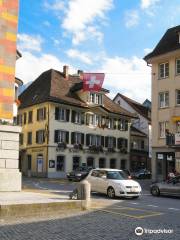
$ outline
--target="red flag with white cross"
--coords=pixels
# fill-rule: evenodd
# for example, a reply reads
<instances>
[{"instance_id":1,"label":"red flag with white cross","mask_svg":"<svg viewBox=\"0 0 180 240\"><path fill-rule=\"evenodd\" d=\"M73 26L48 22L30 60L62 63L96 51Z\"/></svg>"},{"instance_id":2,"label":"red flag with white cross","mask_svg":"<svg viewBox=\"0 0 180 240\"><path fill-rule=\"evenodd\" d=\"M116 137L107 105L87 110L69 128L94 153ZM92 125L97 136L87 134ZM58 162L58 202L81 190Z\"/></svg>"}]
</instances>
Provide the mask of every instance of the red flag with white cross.
<instances>
[{"instance_id":1,"label":"red flag with white cross","mask_svg":"<svg viewBox=\"0 0 180 240\"><path fill-rule=\"evenodd\" d=\"M83 73L83 90L86 91L95 91L99 92L102 87L102 85L104 81L105 74L103 73Z\"/></svg>"}]
</instances>

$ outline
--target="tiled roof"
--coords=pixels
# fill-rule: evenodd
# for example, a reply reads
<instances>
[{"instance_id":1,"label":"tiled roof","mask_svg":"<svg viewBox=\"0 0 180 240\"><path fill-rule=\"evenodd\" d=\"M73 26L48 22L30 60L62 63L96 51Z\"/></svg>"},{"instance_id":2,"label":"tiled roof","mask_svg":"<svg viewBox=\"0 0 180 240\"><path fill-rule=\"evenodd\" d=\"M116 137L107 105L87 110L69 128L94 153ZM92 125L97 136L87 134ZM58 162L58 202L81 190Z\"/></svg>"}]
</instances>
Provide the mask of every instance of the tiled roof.
<instances>
[{"instance_id":1,"label":"tiled roof","mask_svg":"<svg viewBox=\"0 0 180 240\"><path fill-rule=\"evenodd\" d=\"M118 97L116 96L120 96L123 99L137 112L144 117L149 121L151 121L151 120L148 115L149 109L141 104L129 98L122 94L118 93L115 97L114 100Z\"/></svg>"},{"instance_id":2,"label":"tiled roof","mask_svg":"<svg viewBox=\"0 0 180 240\"><path fill-rule=\"evenodd\" d=\"M134 136L147 137L147 135L143 132L133 126L131 126L131 135Z\"/></svg>"},{"instance_id":3,"label":"tiled roof","mask_svg":"<svg viewBox=\"0 0 180 240\"><path fill-rule=\"evenodd\" d=\"M67 79L64 77L63 73L52 69L51 69L41 74L23 93L19 97L20 103L21 101L20 109L28 107L37 104L49 101L54 102L81 107L85 108L89 108L86 102L82 101L78 96L72 89L74 85L82 83L82 81L79 76L69 75ZM104 94L104 103L103 108L107 111L113 113L125 115L136 119L135 115L125 110L115 103L109 98Z\"/></svg>"},{"instance_id":4,"label":"tiled roof","mask_svg":"<svg viewBox=\"0 0 180 240\"><path fill-rule=\"evenodd\" d=\"M179 37L178 34L180 31L180 25L169 29L168 29L157 45L152 52L145 56L144 59L144 60L149 61L147 60L153 57L157 57L156 56L164 54L175 50L180 49Z\"/></svg>"}]
</instances>

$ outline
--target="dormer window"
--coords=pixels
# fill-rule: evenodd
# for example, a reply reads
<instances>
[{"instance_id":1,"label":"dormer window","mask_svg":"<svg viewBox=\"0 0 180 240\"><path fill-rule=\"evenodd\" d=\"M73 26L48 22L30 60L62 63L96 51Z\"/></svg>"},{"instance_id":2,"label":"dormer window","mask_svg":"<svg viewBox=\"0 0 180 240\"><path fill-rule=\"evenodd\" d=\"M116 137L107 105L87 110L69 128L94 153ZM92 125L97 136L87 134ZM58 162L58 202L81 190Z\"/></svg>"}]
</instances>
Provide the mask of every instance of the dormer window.
<instances>
[{"instance_id":1,"label":"dormer window","mask_svg":"<svg viewBox=\"0 0 180 240\"><path fill-rule=\"evenodd\" d=\"M96 93L90 93L90 103L93 104L100 104L98 105L102 104L102 94Z\"/></svg>"}]
</instances>

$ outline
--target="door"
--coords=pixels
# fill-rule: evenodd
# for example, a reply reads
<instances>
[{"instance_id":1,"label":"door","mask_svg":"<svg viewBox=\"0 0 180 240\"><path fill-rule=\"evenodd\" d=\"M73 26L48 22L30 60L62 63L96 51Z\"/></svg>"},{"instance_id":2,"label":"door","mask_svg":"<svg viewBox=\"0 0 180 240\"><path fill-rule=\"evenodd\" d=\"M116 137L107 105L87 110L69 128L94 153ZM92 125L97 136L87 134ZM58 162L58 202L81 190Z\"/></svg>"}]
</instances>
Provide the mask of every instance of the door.
<instances>
[{"instance_id":1,"label":"door","mask_svg":"<svg viewBox=\"0 0 180 240\"><path fill-rule=\"evenodd\" d=\"M43 171L43 156L42 155L38 155L37 158L37 171L38 173L42 173Z\"/></svg>"},{"instance_id":2,"label":"door","mask_svg":"<svg viewBox=\"0 0 180 240\"><path fill-rule=\"evenodd\" d=\"M94 168L94 158L92 157L88 157L87 160L87 167L92 168Z\"/></svg>"}]
</instances>

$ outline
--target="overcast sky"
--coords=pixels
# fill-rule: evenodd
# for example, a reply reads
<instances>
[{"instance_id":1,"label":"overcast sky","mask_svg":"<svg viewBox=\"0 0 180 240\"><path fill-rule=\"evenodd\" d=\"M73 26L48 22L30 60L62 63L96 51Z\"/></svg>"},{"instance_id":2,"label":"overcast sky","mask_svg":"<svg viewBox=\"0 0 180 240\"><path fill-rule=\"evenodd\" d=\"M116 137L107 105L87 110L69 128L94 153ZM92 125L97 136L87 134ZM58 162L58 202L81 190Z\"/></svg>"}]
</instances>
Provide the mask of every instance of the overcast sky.
<instances>
[{"instance_id":1,"label":"overcast sky","mask_svg":"<svg viewBox=\"0 0 180 240\"><path fill-rule=\"evenodd\" d=\"M20 0L19 22L18 33L18 48L22 54L22 58L17 61L16 66L16 76L22 79L26 83L34 80L45 70L52 68L62 71L63 65L70 65L70 73L75 73L79 69L88 72L105 72L105 78L104 87L110 90L110 96L112 97L118 92L126 95L140 102L151 96L150 69L142 59L145 55L153 49L167 29L174 26L179 25L180 7L180 0L77 0Z\"/></svg>"}]
</instances>

